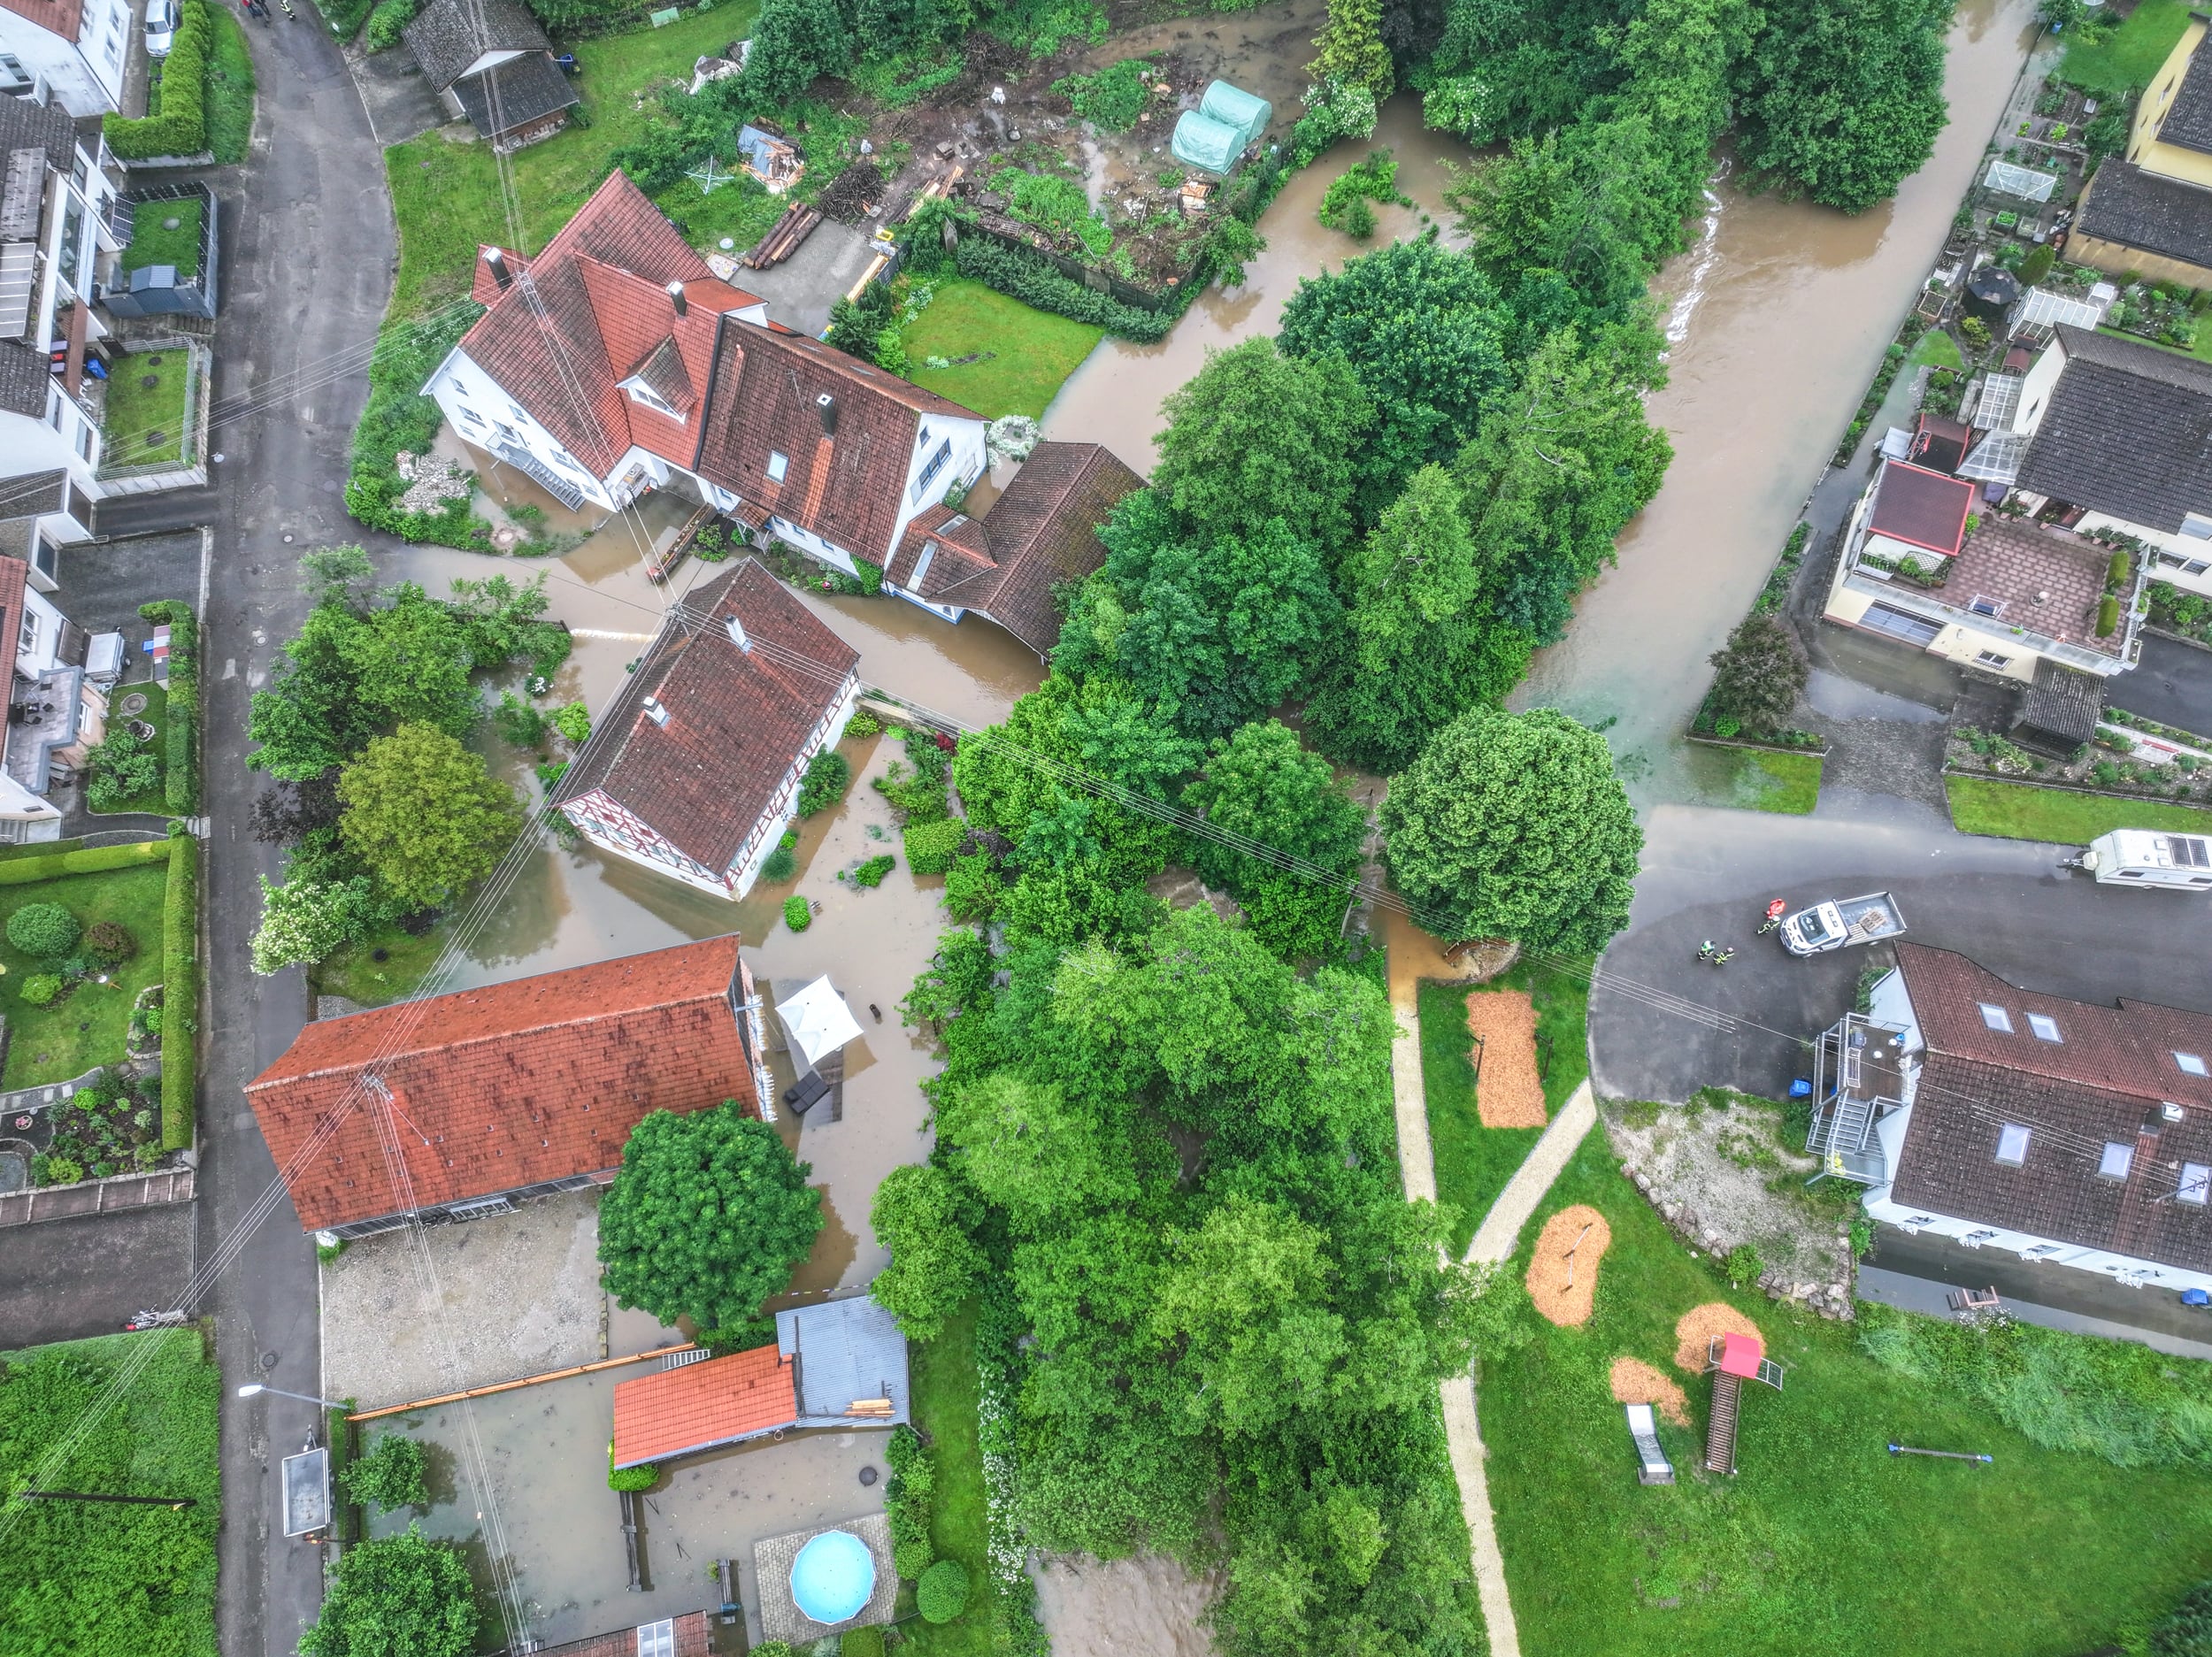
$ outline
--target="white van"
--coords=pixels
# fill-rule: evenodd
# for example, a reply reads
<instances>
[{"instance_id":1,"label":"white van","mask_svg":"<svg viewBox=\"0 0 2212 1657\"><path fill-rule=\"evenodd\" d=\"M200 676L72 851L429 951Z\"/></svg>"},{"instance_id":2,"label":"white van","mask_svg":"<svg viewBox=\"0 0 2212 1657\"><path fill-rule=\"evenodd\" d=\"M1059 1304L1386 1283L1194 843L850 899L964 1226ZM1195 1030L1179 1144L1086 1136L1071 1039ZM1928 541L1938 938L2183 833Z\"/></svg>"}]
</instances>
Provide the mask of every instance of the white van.
<instances>
[{"instance_id":1,"label":"white van","mask_svg":"<svg viewBox=\"0 0 2212 1657\"><path fill-rule=\"evenodd\" d=\"M2108 832L2093 842L2080 863L2101 883L2186 891L2212 891L2212 836L2170 833L2147 830L2121 829Z\"/></svg>"}]
</instances>

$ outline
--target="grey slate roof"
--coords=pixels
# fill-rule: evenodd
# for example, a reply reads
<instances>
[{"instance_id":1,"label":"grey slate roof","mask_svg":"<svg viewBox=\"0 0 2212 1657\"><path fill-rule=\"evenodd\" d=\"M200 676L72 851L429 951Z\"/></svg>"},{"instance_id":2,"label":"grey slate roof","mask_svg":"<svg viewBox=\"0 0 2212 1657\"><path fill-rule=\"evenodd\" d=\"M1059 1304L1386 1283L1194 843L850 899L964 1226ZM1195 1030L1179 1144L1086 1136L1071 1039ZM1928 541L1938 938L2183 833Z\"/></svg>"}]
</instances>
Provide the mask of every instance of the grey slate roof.
<instances>
[{"instance_id":1,"label":"grey slate roof","mask_svg":"<svg viewBox=\"0 0 2212 1657\"><path fill-rule=\"evenodd\" d=\"M2193 55L2159 129L2157 141L2200 152L2212 153L2212 53L2200 48Z\"/></svg>"},{"instance_id":2,"label":"grey slate roof","mask_svg":"<svg viewBox=\"0 0 2212 1657\"><path fill-rule=\"evenodd\" d=\"M52 376L48 359L34 348L19 341L0 341L0 410L43 419L48 407L48 384Z\"/></svg>"},{"instance_id":3,"label":"grey slate roof","mask_svg":"<svg viewBox=\"0 0 2212 1657\"><path fill-rule=\"evenodd\" d=\"M519 0L434 0L403 30L403 37L434 89L448 90L478 57L489 50L549 50L550 39Z\"/></svg>"},{"instance_id":4,"label":"grey slate roof","mask_svg":"<svg viewBox=\"0 0 2212 1657\"><path fill-rule=\"evenodd\" d=\"M894 1318L868 1294L776 1313L779 1350L786 1356L795 1356L800 1425L856 1424L848 1411L856 1400L889 1397L893 1407L891 1416L864 1418L868 1423L902 1423L910 1420L908 1355L905 1340Z\"/></svg>"},{"instance_id":5,"label":"grey slate roof","mask_svg":"<svg viewBox=\"0 0 2212 1657\"><path fill-rule=\"evenodd\" d=\"M2178 531L2185 513L2212 513L2212 364L2133 341L2061 325L2056 332L2066 362L2018 472L2018 487L2170 533Z\"/></svg>"},{"instance_id":6,"label":"grey slate roof","mask_svg":"<svg viewBox=\"0 0 2212 1657\"><path fill-rule=\"evenodd\" d=\"M450 88L472 124L488 137L515 130L581 102L566 76L547 51L538 49L482 73L458 80Z\"/></svg>"},{"instance_id":7,"label":"grey slate roof","mask_svg":"<svg viewBox=\"0 0 2212 1657\"><path fill-rule=\"evenodd\" d=\"M2075 226L2079 234L2195 265L2212 265L2212 190L2145 170L2115 157L2103 164L2086 195Z\"/></svg>"},{"instance_id":8,"label":"grey slate roof","mask_svg":"<svg viewBox=\"0 0 2212 1657\"><path fill-rule=\"evenodd\" d=\"M59 104L39 104L27 97L0 96L0 160L21 149L44 150L49 165L66 173L73 165L77 137L74 121Z\"/></svg>"},{"instance_id":9,"label":"grey slate roof","mask_svg":"<svg viewBox=\"0 0 2212 1657\"><path fill-rule=\"evenodd\" d=\"M2024 698L2016 724L2067 744L2084 744L2094 738L2103 710L2104 680L2101 677L2072 670L2046 656L2039 660L2032 687Z\"/></svg>"}]
</instances>

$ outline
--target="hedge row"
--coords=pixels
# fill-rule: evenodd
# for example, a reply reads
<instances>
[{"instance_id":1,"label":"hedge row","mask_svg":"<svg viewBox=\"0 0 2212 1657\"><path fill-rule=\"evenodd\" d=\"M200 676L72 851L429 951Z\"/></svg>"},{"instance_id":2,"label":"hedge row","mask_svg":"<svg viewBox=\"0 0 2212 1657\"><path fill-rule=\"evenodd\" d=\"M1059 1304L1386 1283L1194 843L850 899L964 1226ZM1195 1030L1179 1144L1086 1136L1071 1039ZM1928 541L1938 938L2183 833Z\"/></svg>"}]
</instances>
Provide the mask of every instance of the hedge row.
<instances>
[{"instance_id":1,"label":"hedge row","mask_svg":"<svg viewBox=\"0 0 2212 1657\"><path fill-rule=\"evenodd\" d=\"M1015 250L973 233L960 236L953 256L957 271L1026 304L1106 329L1110 334L1141 342L1158 341L1171 330L1180 313L1174 311L1150 312L1125 304L1065 276L1041 257Z\"/></svg>"},{"instance_id":2,"label":"hedge row","mask_svg":"<svg viewBox=\"0 0 2212 1657\"><path fill-rule=\"evenodd\" d=\"M10 862L29 857L56 855L81 848L83 842L80 838L59 840L0 845L0 862Z\"/></svg>"},{"instance_id":3,"label":"hedge row","mask_svg":"<svg viewBox=\"0 0 2212 1657\"><path fill-rule=\"evenodd\" d=\"M201 971L198 917L199 846L189 835L177 835L157 848L170 856L170 871L165 894L163 937L164 962L164 1014L162 1032L162 1142L164 1150L183 1149L193 1143L196 1077L196 1044Z\"/></svg>"},{"instance_id":4,"label":"hedge row","mask_svg":"<svg viewBox=\"0 0 2212 1657\"><path fill-rule=\"evenodd\" d=\"M454 305L427 323L392 323L380 334L369 372L370 396L355 430L344 498L348 511L361 524L414 541L490 551L489 525L474 513L471 499L464 495L436 515L401 511L398 504L409 486L396 472L398 452L426 453L440 430L442 416L435 400L419 395L423 385L482 311L477 304Z\"/></svg>"},{"instance_id":5,"label":"hedge row","mask_svg":"<svg viewBox=\"0 0 2212 1657\"><path fill-rule=\"evenodd\" d=\"M141 607L141 616L150 621L166 621L171 629L165 763L165 809L173 816L190 816L197 807L198 758L197 738L200 709L198 623L189 605L181 601L157 601Z\"/></svg>"},{"instance_id":6,"label":"hedge row","mask_svg":"<svg viewBox=\"0 0 2212 1657\"><path fill-rule=\"evenodd\" d=\"M170 840L156 840L107 847L86 848L0 861L0 886L29 884L73 874L97 872L166 860L170 855Z\"/></svg>"},{"instance_id":7,"label":"hedge row","mask_svg":"<svg viewBox=\"0 0 2212 1657\"><path fill-rule=\"evenodd\" d=\"M110 113L104 117L104 128L110 148L124 161L197 155L208 147L205 101L212 26L205 0L183 0L181 17L170 52L163 62L157 113L134 119Z\"/></svg>"}]
</instances>

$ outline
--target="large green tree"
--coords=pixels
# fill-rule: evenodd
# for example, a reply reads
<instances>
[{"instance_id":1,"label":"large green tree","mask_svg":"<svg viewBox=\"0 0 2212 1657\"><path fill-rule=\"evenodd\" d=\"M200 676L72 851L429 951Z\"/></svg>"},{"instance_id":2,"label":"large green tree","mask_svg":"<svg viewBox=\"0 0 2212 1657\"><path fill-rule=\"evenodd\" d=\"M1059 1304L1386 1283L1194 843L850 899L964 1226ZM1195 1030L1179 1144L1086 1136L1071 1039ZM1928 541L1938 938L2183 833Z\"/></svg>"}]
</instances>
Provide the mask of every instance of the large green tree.
<instances>
[{"instance_id":1,"label":"large green tree","mask_svg":"<svg viewBox=\"0 0 2212 1657\"><path fill-rule=\"evenodd\" d=\"M455 1548L426 1539L411 1523L406 1532L358 1543L345 1549L314 1622L300 1633L297 1644L303 1657L467 1657L474 1649L478 1623L474 1591L465 1563Z\"/></svg>"},{"instance_id":2,"label":"large green tree","mask_svg":"<svg viewBox=\"0 0 2212 1657\"><path fill-rule=\"evenodd\" d=\"M1215 746L1203 773L1184 790L1183 803L1216 828L1300 859L1312 869L1298 873L1210 838L1193 835L1192 858L1203 878L1237 896L1256 930L1277 954L1288 957L1324 954L1340 933L1367 829L1366 814L1337 781L1325 759L1303 748L1295 733L1273 719L1248 725ZM1340 885L1312 878L1314 872L1336 878Z\"/></svg>"},{"instance_id":3,"label":"large green tree","mask_svg":"<svg viewBox=\"0 0 2212 1657\"><path fill-rule=\"evenodd\" d=\"M346 848L373 871L386 890L402 902L421 909L446 902L495 865L518 826L522 817L513 788L488 776L483 760L442 730L426 725L403 724L391 736L374 739L341 774L337 792L344 808L338 830Z\"/></svg>"},{"instance_id":4,"label":"large green tree","mask_svg":"<svg viewBox=\"0 0 2212 1657\"><path fill-rule=\"evenodd\" d=\"M1377 416L1370 434L1353 449L1359 469L1358 499L1363 518L1371 522L1420 464L1448 459L1472 432L1484 398L1506 381L1508 368L1502 334L1509 322L1489 279L1465 256L1445 250L1431 234L1353 259L1336 273L1304 280L1284 310L1279 339L1282 351L1310 362L1336 357L1350 369L1372 402Z\"/></svg>"},{"instance_id":5,"label":"large green tree","mask_svg":"<svg viewBox=\"0 0 2212 1657\"><path fill-rule=\"evenodd\" d=\"M1943 70L1954 0L1813 0L1809 4L1770 8L1738 76L1737 143L1753 178L1853 213L1886 198L1928 159L1947 116Z\"/></svg>"},{"instance_id":6,"label":"large green tree","mask_svg":"<svg viewBox=\"0 0 2212 1657\"><path fill-rule=\"evenodd\" d=\"M1204 367L1162 403L1168 425L1159 434L1154 483L1187 529L1197 535L1261 536L1274 521L1329 553L1348 538L1356 476L1354 456L1372 420L1372 410L1356 375L1339 357L1309 361L1280 353L1271 337L1261 336L1208 355Z\"/></svg>"},{"instance_id":7,"label":"large green tree","mask_svg":"<svg viewBox=\"0 0 2212 1657\"><path fill-rule=\"evenodd\" d=\"M1627 923L1642 839L1634 811L1616 777L1605 739L1554 710L1514 715L1486 707L1467 714L1440 733L1409 771L1394 780L1380 815L1392 878L1426 928L1442 937L1509 937L1532 949L1594 955Z\"/></svg>"},{"instance_id":8,"label":"large green tree","mask_svg":"<svg viewBox=\"0 0 2212 1657\"><path fill-rule=\"evenodd\" d=\"M825 1223L819 1193L807 1186L810 1166L796 1161L772 1127L728 1104L687 1115L657 1109L639 1123L625 1146L621 1170L600 1202L599 1252L608 1288L622 1306L642 1308L669 1324L684 1316L703 1332L736 1326L757 1315L766 1298L783 1291Z\"/></svg>"},{"instance_id":9,"label":"large green tree","mask_svg":"<svg viewBox=\"0 0 2212 1657\"><path fill-rule=\"evenodd\" d=\"M1732 633L1726 648L1709 659L1717 671L1709 695L1714 713L1757 736L1773 736L1786 730L1809 676L1809 663L1792 625L1785 619L1770 615L1755 614L1746 618Z\"/></svg>"},{"instance_id":10,"label":"large green tree","mask_svg":"<svg viewBox=\"0 0 2212 1657\"><path fill-rule=\"evenodd\" d=\"M872 1298L896 1318L910 1339L933 1340L971 1297L990 1262L970 1234L975 1220L967 1212L968 1201L956 1180L942 1168L926 1163L895 1168L879 1185L872 1202L871 1221L879 1243L890 1252L891 1261L872 1285Z\"/></svg>"}]
</instances>

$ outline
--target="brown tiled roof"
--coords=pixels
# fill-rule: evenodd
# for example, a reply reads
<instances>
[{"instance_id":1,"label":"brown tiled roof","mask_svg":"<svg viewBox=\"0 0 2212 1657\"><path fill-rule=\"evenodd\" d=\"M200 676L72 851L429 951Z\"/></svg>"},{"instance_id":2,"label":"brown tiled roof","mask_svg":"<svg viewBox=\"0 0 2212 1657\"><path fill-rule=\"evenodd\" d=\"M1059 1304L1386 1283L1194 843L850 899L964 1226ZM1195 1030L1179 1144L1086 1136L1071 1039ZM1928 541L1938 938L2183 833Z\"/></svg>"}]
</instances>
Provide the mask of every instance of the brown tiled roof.
<instances>
[{"instance_id":1,"label":"brown tiled roof","mask_svg":"<svg viewBox=\"0 0 2212 1657\"><path fill-rule=\"evenodd\" d=\"M623 1381L614 1387L613 1463L618 1469L635 1466L695 1453L795 1424L798 1419L795 1367L774 1344Z\"/></svg>"},{"instance_id":2,"label":"brown tiled roof","mask_svg":"<svg viewBox=\"0 0 2212 1657\"><path fill-rule=\"evenodd\" d=\"M752 558L688 595L597 724L606 733L564 778L553 802L562 805L601 790L710 871L725 871L735 858L858 659L857 653L816 618L788 587ZM733 614L758 648L741 649L726 628ZM668 716L658 724L643 711L647 697L656 697Z\"/></svg>"},{"instance_id":3,"label":"brown tiled roof","mask_svg":"<svg viewBox=\"0 0 2212 1657\"><path fill-rule=\"evenodd\" d=\"M2177 1050L2212 1059L2212 1016L2128 1000L2108 1008L2020 990L1960 955L1901 941L1897 956L1926 1048L1910 1126L1900 1155L1891 1196L1898 1203L2006 1229L2193 1269L2212 1269L2212 1208L2173 1201L2183 1162L2212 1165L2212 1080L2180 1070ZM1994 1162L1999 1130L2008 1122L2031 1130L2026 1160L2017 1169ZM2098 1162L2106 1143L2128 1144L2135 1154L2124 1181L2100 1178ZM1982 1002L2007 1009L2012 1033L1989 1029L1978 1009ZM2062 1040L2052 1043L2032 1033L2030 1013L2054 1019ZM2159 1107L2169 1101L2184 1108L2180 1123L2163 1122Z\"/></svg>"},{"instance_id":4,"label":"brown tiled roof","mask_svg":"<svg viewBox=\"0 0 2212 1657\"><path fill-rule=\"evenodd\" d=\"M722 320L714 393L696 470L722 487L864 558L886 563L923 426L931 419L979 420L974 412L808 337L726 316ZM834 434L826 433L818 398L826 394L835 399ZM771 452L787 456L786 475L780 484L768 479Z\"/></svg>"},{"instance_id":5,"label":"brown tiled roof","mask_svg":"<svg viewBox=\"0 0 2212 1657\"><path fill-rule=\"evenodd\" d=\"M1868 526L1875 533L1949 556L1957 553L1967 518L1973 506L1975 493L1972 484L1920 466L1893 461L1885 464Z\"/></svg>"},{"instance_id":6,"label":"brown tiled roof","mask_svg":"<svg viewBox=\"0 0 2212 1657\"><path fill-rule=\"evenodd\" d=\"M1997 603L1996 621L2112 656L2118 655L2125 640L2124 620L2110 637L2097 637L2095 625L2111 554L2070 533L1994 514L1984 519L1950 564L1944 587L1945 601L1966 608L1978 596Z\"/></svg>"},{"instance_id":7,"label":"brown tiled roof","mask_svg":"<svg viewBox=\"0 0 2212 1657\"><path fill-rule=\"evenodd\" d=\"M535 1647L536 1657L638 1657L637 1629L626 1629L557 1645ZM674 1643L672 1657L710 1657L711 1638L709 1612L693 1612L672 1619ZM726 1586L733 1598L734 1584Z\"/></svg>"},{"instance_id":8,"label":"brown tiled roof","mask_svg":"<svg viewBox=\"0 0 2212 1657\"><path fill-rule=\"evenodd\" d=\"M1041 442L981 520L971 519L939 505L925 510L909 525L886 577L927 601L972 610L995 622L1043 656L1056 644L1062 619L1055 596L1058 588L1100 568L1107 555L1095 533L1122 498L1142 486L1142 480L1103 446L1090 443ZM925 565L922 555L933 541L937 548Z\"/></svg>"},{"instance_id":9,"label":"brown tiled roof","mask_svg":"<svg viewBox=\"0 0 2212 1657\"><path fill-rule=\"evenodd\" d=\"M740 964L735 934L313 1023L245 1090L305 1230L333 1227L616 1168L630 1131L653 1109L692 1111L733 1099L757 1109L749 1057L731 1000ZM394 1095L396 1136L414 1193L411 1206L395 1185L360 1079L373 1070ZM349 1104L330 1142L297 1169L292 1161L332 1113Z\"/></svg>"},{"instance_id":10,"label":"brown tiled roof","mask_svg":"<svg viewBox=\"0 0 2212 1657\"><path fill-rule=\"evenodd\" d=\"M489 307L461 341L469 357L584 464L603 478L634 442L690 469L695 462L703 395L687 420L673 420L629 399L618 382L663 341L672 341L695 388L710 382L718 313L763 304L757 297L718 280L661 213L618 168L562 231L533 260L503 255L516 280L503 292L480 257L472 292ZM665 288L670 281L683 282L687 304L680 317Z\"/></svg>"}]
</instances>

